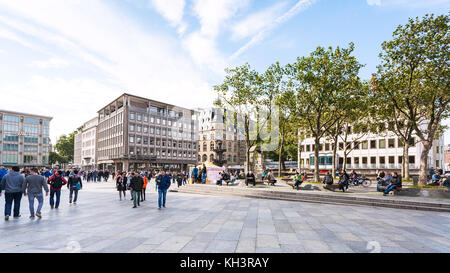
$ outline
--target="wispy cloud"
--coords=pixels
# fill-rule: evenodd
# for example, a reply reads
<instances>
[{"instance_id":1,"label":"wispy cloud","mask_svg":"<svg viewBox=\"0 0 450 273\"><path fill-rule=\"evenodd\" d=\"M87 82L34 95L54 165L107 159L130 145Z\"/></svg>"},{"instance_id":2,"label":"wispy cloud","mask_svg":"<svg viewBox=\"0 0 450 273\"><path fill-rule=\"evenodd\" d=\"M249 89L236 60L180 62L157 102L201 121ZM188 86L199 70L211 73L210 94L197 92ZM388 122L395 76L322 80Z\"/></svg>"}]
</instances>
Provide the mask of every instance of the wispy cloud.
<instances>
[{"instance_id":1,"label":"wispy cloud","mask_svg":"<svg viewBox=\"0 0 450 273\"><path fill-rule=\"evenodd\" d=\"M231 60L235 59L246 51L253 46L260 42L274 29L278 26L284 23L301 12L309 8L317 0L300 0L286 12L277 18L253 36L252 39L243 46L236 51L230 58Z\"/></svg>"},{"instance_id":2,"label":"wispy cloud","mask_svg":"<svg viewBox=\"0 0 450 273\"><path fill-rule=\"evenodd\" d=\"M29 64L30 67L36 67L41 69L56 68L61 68L66 67L70 65L70 62L64 59L57 57L53 57L48 60L44 61L34 61Z\"/></svg>"},{"instance_id":3,"label":"wispy cloud","mask_svg":"<svg viewBox=\"0 0 450 273\"><path fill-rule=\"evenodd\" d=\"M162 16L170 22L172 26L177 27L177 30L180 35L183 35L186 30L186 24L183 20L184 10L186 4L185 0L169 0L171 1L163 0L150 0L150 5L156 9Z\"/></svg>"},{"instance_id":4,"label":"wispy cloud","mask_svg":"<svg viewBox=\"0 0 450 273\"><path fill-rule=\"evenodd\" d=\"M448 0L366 0L367 4L371 6L377 6L384 7L393 6L414 7L416 8L430 6L438 5L446 3L450 3L450 1Z\"/></svg>"},{"instance_id":5,"label":"wispy cloud","mask_svg":"<svg viewBox=\"0 0 450 273\"><path fill-rule=\"evenodd\" d=\"M243 39L248 37L254 35L272 23L282 12L286 7L288 3L286 2L279 2L263 10L251 14L242 20L238 22L231 27L232 33L232 39L237 40Z\"/></svg>"}]
</instances>

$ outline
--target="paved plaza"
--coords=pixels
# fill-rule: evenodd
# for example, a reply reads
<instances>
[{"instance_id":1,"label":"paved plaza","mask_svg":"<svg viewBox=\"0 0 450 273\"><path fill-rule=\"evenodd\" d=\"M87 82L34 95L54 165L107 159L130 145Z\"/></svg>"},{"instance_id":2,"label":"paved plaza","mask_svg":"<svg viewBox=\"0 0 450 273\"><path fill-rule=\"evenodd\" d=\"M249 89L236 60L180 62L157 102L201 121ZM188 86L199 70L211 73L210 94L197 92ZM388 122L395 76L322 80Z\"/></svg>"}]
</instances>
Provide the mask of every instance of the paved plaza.
<instances>
[{"instance_id":1,"label":"paved plaza","mask_svg":"<svg viewBox=\"0 0 450 273\"><path fill-rule=\"evenodd\" d=\"M450 252L450 213L445 213L369 207L330 205L234 197L197 195L169 192L167 209L157 210L157 196L153 181L147 189L147 199L138 209L132 209L132 202L128 193L126 201L120 201L113 182L85 183L84 189L80 191L78 204L68 204L68 191L65 187L62 196L62 202L58 210L50 210L46 196L42 219L29 220L28 199L22 198L21 219L0 220L0 252L70 252L171 253L175 252L238 253L247 253L288 252L292 253L319 252L359 253L370 252ZM4 195L0 199L0 208L3 214L4 202Z\"/></svg>"}]
</instances>

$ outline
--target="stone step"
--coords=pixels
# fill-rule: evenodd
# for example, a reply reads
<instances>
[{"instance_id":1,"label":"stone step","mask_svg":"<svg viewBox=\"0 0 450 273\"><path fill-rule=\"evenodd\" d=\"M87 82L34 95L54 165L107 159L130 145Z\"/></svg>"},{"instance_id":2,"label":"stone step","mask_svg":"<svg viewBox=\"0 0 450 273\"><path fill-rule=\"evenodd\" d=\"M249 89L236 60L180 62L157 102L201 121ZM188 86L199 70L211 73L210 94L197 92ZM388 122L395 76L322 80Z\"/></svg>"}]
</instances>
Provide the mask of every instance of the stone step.
<instances>
[{"instance_id":1,"label":"stone step","mask_svg":"<svg viewBox=\"0 0 450 273\"><path fill-rule=\"evenodd\" d=\"M274 195L282 194L285 195L290 195L301 196L307 198L312 195L325 197L334 200L351 200L372 201L384 203L389 203L405 205L424 206L422 205L443 208L450 208L450 203L424 202L411 201L395 199L390 199L373 197L361 196L347 196L344 194L317 194L303 193L300 191L287 191L269 190L252 188L234 187L221 187L206 185L188 185L184 187L194 188L198 188L202 190L206 190L234 192L245 192L247 191L252 193L265 192L269 192Z\"/></svg>"},{"instance_id":2,"label":"stone step","mask_svg":"<svg viewBox=\"0 0 450 273\"><path fill-rule=\"evenodd\" d=\"M448 204L430 203L412 202L401 200L382 200L375 198L362 198L358 197L344 198L333 198L337 196L333 196L322 194L300 194L296 192L291 193L287 192L260 190L251 189L219 190L210 186L203 186L189 185L178 189L179 192L204 195L235 196L254 198L270 199L290 201L305 202L328 204L351 205L355 205L372 206L394 208L403 209L422 210L442 212L450 212L450 208Z\"/></svg>"}]
</instances>

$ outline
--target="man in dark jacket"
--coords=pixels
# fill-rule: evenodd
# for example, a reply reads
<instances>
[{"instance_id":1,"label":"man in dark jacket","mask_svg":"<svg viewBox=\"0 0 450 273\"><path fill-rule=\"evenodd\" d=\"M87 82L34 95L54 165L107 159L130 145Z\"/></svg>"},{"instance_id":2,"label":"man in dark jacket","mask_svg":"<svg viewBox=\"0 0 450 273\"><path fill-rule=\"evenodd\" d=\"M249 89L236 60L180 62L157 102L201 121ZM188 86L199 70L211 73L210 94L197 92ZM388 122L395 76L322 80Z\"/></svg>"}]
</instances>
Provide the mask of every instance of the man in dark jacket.
<instances>
[{"instance_id":1,"label":"man in dark jacket","mask_svg":"<svg viewBox=\"0 0 450 273\"><path fill-rule=\"evenodd\" d=\"M139 173L132 173L132 177L130 183L130 187L132 190L132 194L134 206L132 207L135 208L138 206L140 206L140 199L141 193L143 186L143 180Z\"/></svg>"},{"instance_id":2,"label":"man in dark jacket","mask_svg":"<svg viewBox=\"0 0 450 273\"><path fill-rule=\"evenodd\" d=\"M339 189L341 189L344 193L347 188L348 190L349 179L350 179L348 174L347 174L345 170L341 172L339 183Z\"/></svg>"},{"instance_id":3,"label":"man in dark jacket","mask_svg":"<svg viewBox=\"0 0 450 273\"><path fill-rule=\"evenodd\" d=\"M390 183L391 184L387 186L386 189L385 193L382 195L386 196L391 191L397 188L401 188L402 186L402 180L401 176L396 173L398 172L393 172L392 178Z\"/></svg>"},{"instance_id":4,"label":"man in dark jacket","mask_svg":"<svg viewBox=\"0 0 450 273\"><path fill-rule=\"evenodd\" d=\"M24 176L19 173L20 169L16 166L12 167L12 171L4 176L1 181L0 193L0 197L2 190L5 190L5 221L8 221L11 214L12 205L14 200L14 218L20 217L20 205L22 194L22 187L25 180Z\"/></svg>"},{"instance_id":5,"label":"man in dark jacket","mask_svg":"<svg viewBox=\"0 0 450 273\"><path fill-rule=\"evenodd\" d=\"M156 183L158 186L158 209L161 209L161 206L165 208L166 199L167 191L171 184L171 180L169 176L169 174L168 176L164 170L163 170L160 175L156 178Z\"/></svg>"},{"instance_id":6,"label":"man in dark jacket","mask_svg":"<svg viewBox=\"0 0 450 273\"><path fill-rule=\"evenodd\" d=\"M323 183L324 184L328 185L332 185L333 183L333 178L329 171L328 171L324 178Z\"/></svg>"}]
</instances>

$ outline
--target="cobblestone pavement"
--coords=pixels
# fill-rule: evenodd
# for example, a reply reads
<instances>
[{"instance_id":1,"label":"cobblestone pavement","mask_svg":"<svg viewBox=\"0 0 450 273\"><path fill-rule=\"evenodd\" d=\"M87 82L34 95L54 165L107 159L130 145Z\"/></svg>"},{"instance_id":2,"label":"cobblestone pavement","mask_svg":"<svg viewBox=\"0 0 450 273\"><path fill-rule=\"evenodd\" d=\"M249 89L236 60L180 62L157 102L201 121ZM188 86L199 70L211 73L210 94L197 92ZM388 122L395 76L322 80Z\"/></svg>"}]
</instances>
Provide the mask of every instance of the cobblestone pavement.
<instances>
[{"instance_id":1,"label":"cobblestone pavement","mask_svg":"<svg viewBox=\"0 0 450 273\"><path fill-rule=\"evenodd\" d=\"M157 210L157 195L152 181L147 188L147 201L143 202L139 208L132 209L129 192L125 201L119 201L119 197L112 182L86 183L84 189L80 191L78 204L68 204L68 189L62 191L62 201L59 210L50 210L46 196L42 219L29 220L28 199L22 197L21 218L11 219L7 222L0 218L0 252L126 252L143 253L199 252L244 253L287 252L301 253L308 252L421 252L450 252L450 214L446 213L380 208L318 204L234 197L196 195L168 192L167 209ZM4 194L0 199L0 209L4 208Z\"/></svg>"}]
</instances>

